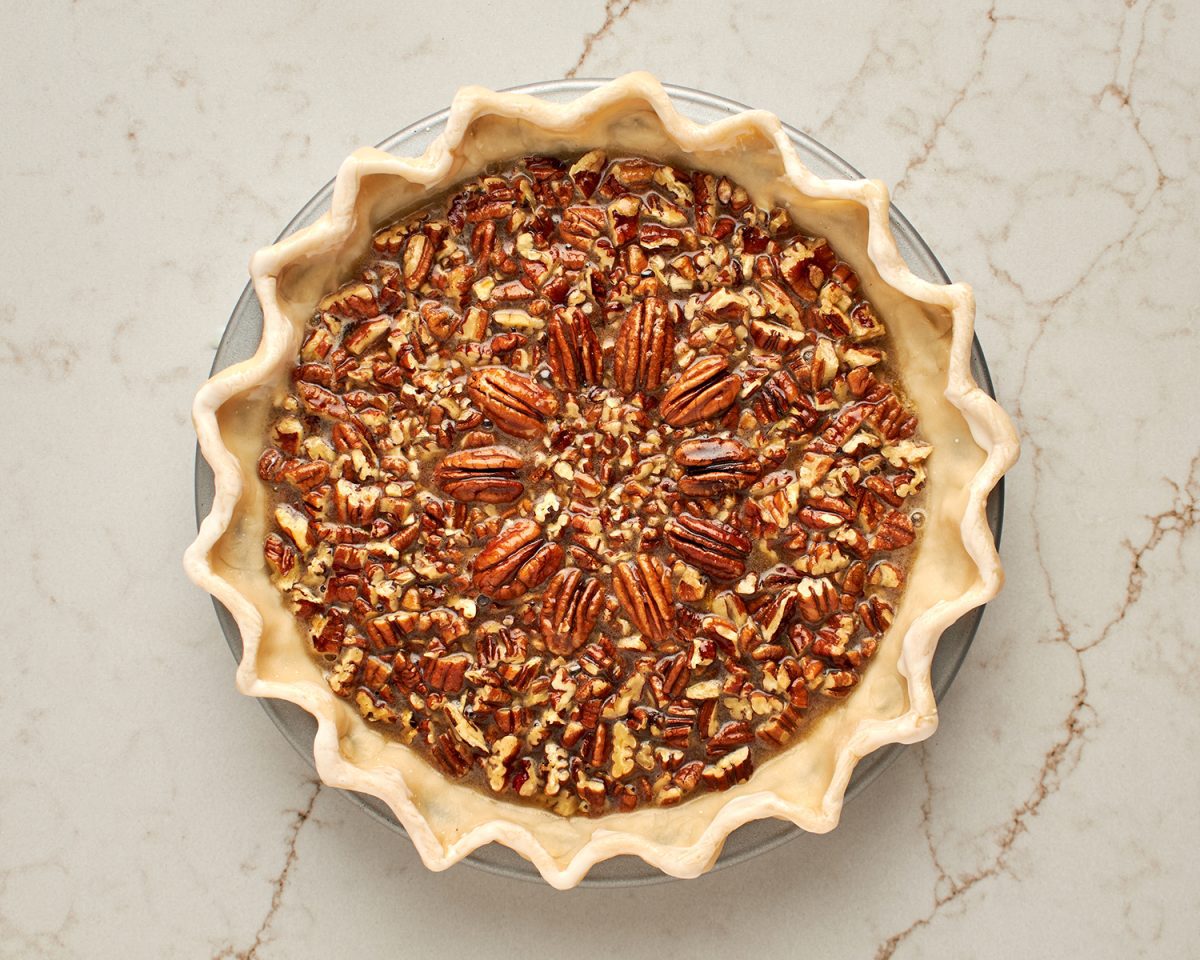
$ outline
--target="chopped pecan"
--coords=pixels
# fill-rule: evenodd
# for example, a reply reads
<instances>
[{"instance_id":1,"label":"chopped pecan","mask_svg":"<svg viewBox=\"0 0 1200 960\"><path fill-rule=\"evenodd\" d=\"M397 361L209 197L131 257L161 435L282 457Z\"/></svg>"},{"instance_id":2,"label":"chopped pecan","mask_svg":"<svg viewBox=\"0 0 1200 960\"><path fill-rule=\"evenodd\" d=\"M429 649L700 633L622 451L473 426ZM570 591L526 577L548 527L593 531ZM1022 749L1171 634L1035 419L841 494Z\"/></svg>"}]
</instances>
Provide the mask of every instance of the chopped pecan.
<instances>
[{"instance_id":1,"label":"chopped pecan","mask_svg":"<svg viewBox=\"0 0 1200 960\"><path fill-rule=\"evenodd\" d=\"M913 436L916 430L917 418L909 412L894 394L889 394L873 406L867 415L867 419L879 432L882 437L890 443Z\"/></svg>"},{"instance_id":2,"label":"chopped pecan","mask_svg":"<svg viewBox=\"0 0 1200 960\"><path fill-rule=\"evenodd\" d=\"M916 534L911 518L903 513L893 511L884 516L873 539L873 545L875 549L884 550L895 550L909 545L914 542Z\"/></svg>"},{"instance_id":3,"label":"chopped pecan","mask_svg":"<svg viewBox=\"0 0 1200 960\"><path fill-rule=\"evenodd\" d=\"M350 283L326 297L318 304L318 311L334 313L347 318L362 318L376 316L379 312L374 292L370 286L364 283Z\"/></svg>"},{"instance_id":4,"label":"chopped pecan","mask_svg":"<svg viewBox=\"0 0 1200 960\"><path fill-rule=\"evenodd\" d=\"M749 748L742 747L723 756L714 764L704 767L701 776L706 785L715 790L725 790L749 778L753 767Z\"/></svg>"},{"instance_id":5,"label":"chopped pecan","mask_svg":"<svg viewBox=\"0 0 1200 960\"><path fill-rule=\"evenodd\" d=\"M873 633L880 634L887 630L893 619L893 611L890 605L876 596L871 596L869 599L859 604L856 609L860 620Z\"/></svg>"},{"instance_id":6,"label":"chopped pecan","mask_svg":"<svg viewBox=\"0 0 1200 960\"><path fill-rule=\"evenodd\" d=\"M708 756L716 756L729 751L741 745L749 743L754 739L754 732L746 721L731 720L722 724L714 735L708 739L705 745Z\"/></svg>"},{"instance_id":7,"label":"chopped pecan","mask_svg":"<svg viewBox=\"0 0 1200 960\"><path fill-rule=\"evenodd\" d=\"M605 229L606 219L604 211L597 207L578 206L565 209L558 227L560 235L565 242L585 251L592 248Z\"/></svg>"},{"instance_id":8,"label":"chopped pecan","mask_svg":"<svg viewBox=\"0 0 1200 960\"><path fill-rule=\"evenodd\" d=\"M761 318L756 318L750 321L749 330L750 336L755 345L765 352L785 355L805 344L808 338L805 332Z\"/></svg>"},{"instance_id":9,"label":"chopped pecan","mask_svg":"<svg viewBox=\"0 0 1200 960\"><path fill-rule=\"evenodd\" d=\"M447 731L438 737L432 751L432 758L447 774L459 780L468 773L474 765L476 758L467 746L451 733Z\"/></svg>"},{"instance_id":10,"label":"chopped pecan","mask_svg":"<svg viewBox=\"0 0 1200 960\"><path fill-rule=\"evenodd\" d=\"M639 197L629 194L618 197L608 208L607 214L610 231L614 244L621 246L638 236L638 221L642 203Z\"/></svg>"},{"instance_id":11,"label":"chopped pecan","mask_svg":"<svg viewBox=\"0 0 1200 960\"><path fill-rule=\"evenodd\" d=\"M469 655L461 653L441 656L426 656L425 661L424 678L429 687L448 693L457 693L462 689L466 671L471 662Z\"/></svg>"},{"instance_id":12,"label":"chopped pecan","mask_svg":"<svg viewBox=\"0 0 1200 960\"><path fill-rule=\"evenodd\" d=\"M267 536L264 542L264 556L267 562L278 576L286 577L296 568L296 551L285 543L278 535L272 533Z\"/></svg>"},{"instance_id":13,"label":"chopped pecan","mask_svg":"<svg viewBox=\"0 0 1200 960\"><path fill-rule=\"evenodd\" d=\"M827 577L816 578L805 577L795 587L798 602L797 609L800 616L810 623L818 623L839 607L839 595L837 589Z\"/></svg>"},{"instance_id":14,"label":"chopped pecan","mask_svg":"<svg viewBox=\"0 0 1200 960\"><path fill-rule=\"evenodd\" d=\"M583 155L569 168L569 175L584 198L590 199L599 183L601 170L603 170L607 160L605 153L600 150L593 150Z\"/></svg>"},{"instance_id":15,"label":"chopped pecan","mask_svg":"<svg viewBox=\"0 0 1200 960\"><path fill-rule=\"evenodd\" d=\"M790 415L795 417L802 429L811 429L820 418L793 371L785 368L778 371L765 380L750 397L750 406L759 422L764 425L772 424Z\"/></svg>"}]
</instances>

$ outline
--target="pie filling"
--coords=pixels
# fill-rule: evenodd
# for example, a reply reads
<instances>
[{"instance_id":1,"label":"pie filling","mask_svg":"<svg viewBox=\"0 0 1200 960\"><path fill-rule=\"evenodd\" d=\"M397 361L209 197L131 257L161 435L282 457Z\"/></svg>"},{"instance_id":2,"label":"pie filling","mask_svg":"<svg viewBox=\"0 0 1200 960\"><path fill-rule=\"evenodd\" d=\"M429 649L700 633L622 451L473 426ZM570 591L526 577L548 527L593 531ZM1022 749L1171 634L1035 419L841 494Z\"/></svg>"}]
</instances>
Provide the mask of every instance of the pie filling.
<instances>
[{"instance_id":1,"label":"pie filling","mask_svg":"<svg viewBox=\"0 0 1200 960\"><path fill-rule=\"evenodd\" d=\"M823 239L802 235L782 209L757 209L744 190L723 177L595 151L573 158L532 157L458 187L452 195L376 233L355 277L322 300L312 319L257 469L272 491L275 528L263 545L270 573L323 665L329 685L380 731L410 745L445 773L505 799L540 804L564 816L672 805L699 791L726 789L750 777L755 764L803 734L826 705L851 694L891 621L920 524L919 499L929 452L888 360L886 332L852 272Z\"/></svg>"}]
</instances>

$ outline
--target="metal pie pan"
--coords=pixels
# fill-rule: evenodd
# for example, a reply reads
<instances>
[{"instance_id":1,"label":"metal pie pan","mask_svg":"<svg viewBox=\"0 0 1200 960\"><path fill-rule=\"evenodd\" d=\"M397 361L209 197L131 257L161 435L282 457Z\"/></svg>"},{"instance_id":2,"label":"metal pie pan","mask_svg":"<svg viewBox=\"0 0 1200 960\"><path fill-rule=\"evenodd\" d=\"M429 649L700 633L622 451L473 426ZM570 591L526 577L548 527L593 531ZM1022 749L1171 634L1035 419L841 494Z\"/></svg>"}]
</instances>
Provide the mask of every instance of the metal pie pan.
<instances>
[{"instance_id":1,"label":"metal pie pan","mask_svg":"<svg viewBox=\"0 0 1200 960\"><path fill-rule=\"evenodd\" d=\"M213 374L254 354L261 336L262 313L249 283L237 302L215 354ZM714 870L740 863L803 835L804 831L785 821L766 819L744 825L730 835ZM943 633L932 664L932 686L938 702L946 695L971 645L983 615L983 606L968 613ZM647 885L673 880L638 858L624 855L595 865L580 885L586 887ZM891 227L897 244L911 271L926 279L946 283L950 280L931 250L905 217L892 206ZM283 700L259 699L262 706L291 745L311 764L316 721L303 709ZM680 113L705 124L748 109L744 104L684 87L664 85ZM785 129L805 164L822 178L860 179L863 175L825 146L786 124ZM489 843L464 859L471 866L514 879L542 882L539 873L525 860L507 848ZM448 109L416 122L378 144L381 149L402 156L419 156L446 125ZM858 763L847 789L847 802L860 793L894 761L904 746L896 743L869 754ZM511 92L527 93L555 102L569 101L605 83L600 78L543 82L514 88ZM306 204L280 234L281 239L314 222L329 207L334 183L330 181ZM213 475L197 449L195 473L195 502L197 523L210 512L213 500ZM369 815L407 839L407 835L386 804L371 795L340 791ZM241 659L242 643L236 623L225 608L214 599L217 617L234 658ZM987 520L998 545L1001 536L1004 493L1002 480L988 501ZM971 366L976 381L994 398L993 382L977 338L973 344Z\"/></svg>"}]
</instances>

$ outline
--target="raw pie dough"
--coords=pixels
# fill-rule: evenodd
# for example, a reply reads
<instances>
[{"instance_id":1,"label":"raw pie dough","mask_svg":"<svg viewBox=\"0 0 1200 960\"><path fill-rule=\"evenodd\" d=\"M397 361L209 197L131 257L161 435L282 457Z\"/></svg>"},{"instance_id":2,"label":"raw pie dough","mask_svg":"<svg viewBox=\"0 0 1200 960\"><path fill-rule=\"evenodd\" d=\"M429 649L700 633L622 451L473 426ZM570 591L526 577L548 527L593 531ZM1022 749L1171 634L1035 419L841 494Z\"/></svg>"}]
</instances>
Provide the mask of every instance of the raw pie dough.
<instances>
[{"instance_id":1,"label":"raw pie dough","mask_svg":"<svg viewBox=\"0 0 1200 960\"><path fill-rule=\"evenodd\" d=\"M659 83L647 74L628 74L566 105L468 87L456 95L445 131L419 159L401 159L368 147L355 152L338 171L331 208L317 223L255 254L250 269L264 315L263 339L254 357L216 374L199 392L192 410L202 449L217 482L213 508L184 559L189 575L231 610L245 645L236 681L246 695L284 698L308 710L319 722L313 754L324 782L378 796L390 805L430 869L444 869L487 842L501 842L531 861L552 886L571 888L601 859L632 853L675 877L693 877L712 867L729 832L754 819L777 816L815 833L834 828L856 760L885 744L925 740L937 726L929 669L938 638L958 617L995 596L1003 577L984 513L987 495L1018 455L1017 436L1006 414L972 381L969 366L975 304L968 286L927 284L906 270L889 231L887 188L875 181L823 181L804 168L775 116L755 110L703 127L677 114ZM292 615L269 580L260 550L270 523L267 492L255 470L274 400L286 386L303 330L319 299L343 282L379 227L490 165L532 154L578 154L596 147L618 154L642 155L727 176L744 186L760 207L784 206L805 233L824 237L858 273L865 294L888 325L894 366L901 371L924 435L934 446L924 498L927 518L896 617L855 693L819 718L804 738L762 762L749 780L724 792L701 794L678 806L566 819L542 809L499 800L445 777L410 749L368 726L352 705L332 694Z\"/></svg>"}]
</instances>

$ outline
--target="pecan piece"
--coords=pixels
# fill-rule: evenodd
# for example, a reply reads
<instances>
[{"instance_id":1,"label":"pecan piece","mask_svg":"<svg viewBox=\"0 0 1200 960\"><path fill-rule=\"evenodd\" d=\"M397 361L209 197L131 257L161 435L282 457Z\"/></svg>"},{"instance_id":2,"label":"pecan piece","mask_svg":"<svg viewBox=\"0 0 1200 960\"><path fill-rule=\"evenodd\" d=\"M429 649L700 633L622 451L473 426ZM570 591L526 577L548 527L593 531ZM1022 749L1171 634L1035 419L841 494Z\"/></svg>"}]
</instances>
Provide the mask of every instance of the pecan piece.
<instances>
[{"instance_id":1,"label":"pecan piece","mask_svg":"<svg viewBox=\"0 0 1200 960\"><path fill-rule=\"evenodd\" d=\"M485 415L501 429L515 436L530 438L538 436L545 431L545 419L557 413L558 402L554 395L528 377L505 368L487 367L472 371L467 382L467 393Z\"/></svg>"},{"instance_id":2,"label":"pecan piece","mask_svg":"<svg viewBox=\"0 0 1200 960\"><path fill-rule=\"evenodd\" d=\"M792 371L785 368L771 375L751 395L750 406L760 424L767 425L777 422L790 414L795 418L803 430L811 429L819 420L819 414L808 400L801 385Z\"/></svg>"},{"instance_id":3,"label":"pecan piece","mask_svg":"<svg viewBox=\"0 0 1200 960\"><path fill-rule=\"evenodd\" d=\"M297 556L295 550L289 546L277 535L273 533L264 538L264 557L273 570L281 577L285 577L295 569Z\"/></svg>"},{"instance_id":4,"label":"pecan piece","mask_svg":"<svg viewBox=\"0 0 1200 960\"><path fill-rule=\"evenodd\" d=\"M575 206L564 209L559 226L559 234L566 243L585 251L590 250L604 230L606 219L604 211L598 207Z\"/></svg>"},{"instance_id":5,"label":"pecan piece","mask_svg":"<svg viewBox=\"0 0 1200 960\"><path fill-rule=\"evenodd\" d=\"M318 311L331 312L347 318L366 318L378 315L379 311L374 292L370 286L364 283L350 283L323 298L318 305Z\"/></svg>"},{"instance_id":6,"label":"pecan piece","mask_svg":"<svg viewBox=\"0 0 1200 960\"><path fill-rule=\"evenodd\" d=\"M557 655L569 655L588 641L604 603L605 595L599 581L576 568L567 568L557 572L547 585L542 601L540 617L540 625L549 649Z\"/></svg>"},{"instance_id":7,"label":"pecan piece","mask_svg":"<svg viewBox=\"0 0 1200 960\"><path fill-rule=\"evenodd\" d=\"M748 747L743 747L722 757L715 764L704 767L701 775L705 784L712 789L725 790L748 779L752 771L752 761Z\"/></svg>"},{"instance_id":8,"label":"pecan piece","mask_svg":"<svg viewBox=\"0 0 1200 960\"><path fill-rule=\"evenodd\" d=\"M328 479L330 471L329 464L319 460L315 461L291 460L285 462L279 470L278 479L306 492L320 485Z\"/></svg>"},{"instance_id":9,"label":"pecan piece","mask_svg":"<svg viewBox=\"0 0 1200 960\"><path fill-rule=\"evenodd\" d=\"M916 539L916 533L911 518L902 513L894 511L887 514L883 519L875 535L873 543L874 548L878 550L893 550L910 545Z\"/></svg>"},{"instance_id":10,"label":"pecan piece","mask_svg":"<svg viewBox=\"0 0 1200 960\"><path fill-rule=\"evenodd\" d=\"M593 150L584 155L569 168L569 175L585 199L591 197L599 183L600 175L606 162L606 156L603 151Z\"/></svg>"},{"instance_id":11,"label":"pecan piece","mask_svg":"<svg viewBox=\"0 0 1200 960\"><path fill-rule=\"evenodd\" d=\"M734 405L741 386L740 377L731 372L727 358L719 356L708 356L695 361L675 379L664 395L660 409L663 419L672 426L681 427L720 417Z\"/></svg>"},{"instance_id":12,"label":"pecan piece","mask_svg":"<svg viewBox=\"0 0 1200 960\"><path fill-rule=\"evenodd\" d=\"M687 496L712 497L749 487L759 478L762 468L754 454L746 445L735 439L719 437L703 437L684 441L674 451L674 461L685 470L678 484L679 491Z\"/></svg>"},{"instance_id":13,"label":"pecan piece","mask_svg":"<svg viewBox=\"0 0 1200 960\"><path fill-rule=\"evenodd\" d=\"M869 412L867 420L874 425L885 440L892 442L913 436L916 430L917 418L909 412L894 394L889 394L877 403Z\"/></svg>"},{"instance_id":14,"label":"pecan piece","mask_svg":"<svg viewBox=\"0 0 1200 960\"><path fill-rule=\"evenodd\" d=\"M593 326L584 312L576 307L556 309L553 313L547 326L547 358L556 384L560 389L574 391L584 384L595 384L600 382L601 370L601 348Z\"/></svg>"},{"instance_id":15,"label":"pecan piece","mask_svg":"<svg viewBox=\"0 0 1200 960\"><path fill-rule=\"evenodd\" d=\"M727 721L721 725L717 731L708 741L706 745L706 751L709 756L716 756L727 752L737 747L751 742L754 738L754 734L748 723L744 721Z\"/></svg>"},{"instance_id":16,"label":"pecan piece","mask_svg":"<svg viewBox=\"0 0 1200 960\"><path fill-rule=\"evenodd\" d=\"M796 586L798 601L797 608L800 616L810 623L817 623L838 608L840 598L837 590L827 577L815 578L805 577Z\"/></svg>"},{"instance_id":17,"label":"pecan piece","mask_svg":"<svg viewBox=\"0 0 1200 960\"><path fill-rule=\"evenodd\" d=\"M448 455L435 468L434 481L444 493L458 500L466 502L507 503L517 499L524 492L524 485L518 475L524 463L517 453L507 446L495 445L462 450Z\"/></svg>"},{"instance_id":18,"label":"pecan piece","mask_svg":"<svg viewBox=\"0 0 1200 960\"><path fill-rule=\"evenodd\" d=\"M618 599L640 632L651 640L658 641L666 638L674 624L674 607L672 586L669 573L661 561L645 554L639 554L635 560L622 562L615 566L613 583Z\"/></svg>"},{"instance_id":19,"label":"pecan piece","mask_svg":"<svg viewBox=\"0 0 1200 960\"><path fill-rule=\"evenodd\" d=\"M641 200L636 196L628 194L620 196L608 207L607 214L610 231L614 244L621 247L637 236L639 215L641 208Z\"/></svg>"},{"instance_id":20,"label":"pecan piece","mask_svg":"<svg viewBox=\"0 0 1200 960\"><path fill-rule=\"evenodd\" d=\"M750 337L757 346L764 351L784 355L803 345L807 338L806 333L765 319L756 318L751 320L749 328Z\"/></svg>"},{"instance_id":21,"label":"pecan piece","mask_svg":"<svg viewBox=\"0 0 1200 960\"><path fill-rule=\"evenodd\" d=\"M476 588L489 597L500 600L509 600L521 596L547 579L563 562L563 549L557 544L548 542L538 524L531 519L517 519L508 524L486 544L475 559L473 581Z\"/></svg>"},{"instance_id":22,"label":"pecan piece","mask_svg":"<svg viewBox=\"0 0 1200 960\"><path fill-rule=\"evenodd\" d=\"M666 525L666 537L672 548L681 558L719 579L731 580L741 577L745 571L745 562L752 548L750 540L740 531L726 523L683 513Z\"/></svg>"},{"instance_id":23,"label":"pecan piece","mask_svg":"<svg viewBox=\"0 0 1200 960\"><path fill-rule=\"evenodd\" d=\"M627 396L639 391L652 391L660 386L670 368L676 340L675 325L678 309L659 297L649 297L644 302L633 305L622 322L616 341L614 357L614 377L618 388Z\"/></svg>"},{"instance_id":24,"label":"pecan piece","mask_svg":"<svg viewBox=\"0 0 1200 960\"><path fill-rule=\"evenodd\" d=\"M445 732L437 740L431 751L434 762L449 775L457 779L464 777L475 763L475 758L469 749L449 732Z\"/></svg>"}]
</instances>

